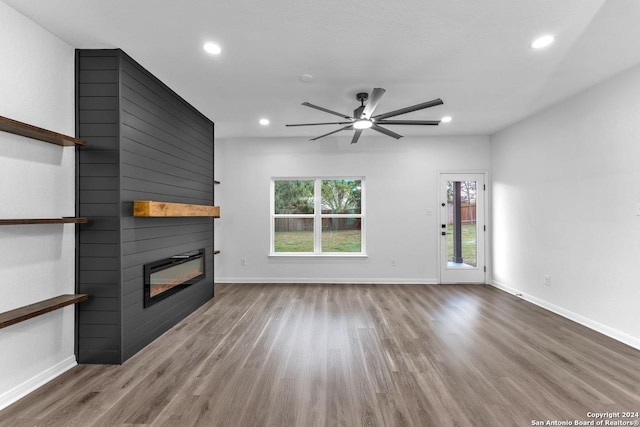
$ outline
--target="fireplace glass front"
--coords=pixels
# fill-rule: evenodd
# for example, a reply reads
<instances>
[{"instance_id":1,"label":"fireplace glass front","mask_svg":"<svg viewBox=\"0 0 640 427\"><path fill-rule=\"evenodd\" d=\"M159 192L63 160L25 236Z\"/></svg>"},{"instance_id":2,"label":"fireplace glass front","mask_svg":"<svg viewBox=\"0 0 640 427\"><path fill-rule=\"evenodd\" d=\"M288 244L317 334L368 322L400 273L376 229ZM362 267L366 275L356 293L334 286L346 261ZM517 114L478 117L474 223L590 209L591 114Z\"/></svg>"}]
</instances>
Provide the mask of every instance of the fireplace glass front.
<instances>
[{"instance_id":1,"label":"fireplace glass front","mask_svg":"<svg viewBox=\"0 0 640 427\"><path fill-rule=\"evenodd\" d=\"M147 307L201 280L205 275L205 252L203 248L199 250L174 256L148 264L144 266L145 283L144 300L144 307Z\"/></svg>"}]
</instances>

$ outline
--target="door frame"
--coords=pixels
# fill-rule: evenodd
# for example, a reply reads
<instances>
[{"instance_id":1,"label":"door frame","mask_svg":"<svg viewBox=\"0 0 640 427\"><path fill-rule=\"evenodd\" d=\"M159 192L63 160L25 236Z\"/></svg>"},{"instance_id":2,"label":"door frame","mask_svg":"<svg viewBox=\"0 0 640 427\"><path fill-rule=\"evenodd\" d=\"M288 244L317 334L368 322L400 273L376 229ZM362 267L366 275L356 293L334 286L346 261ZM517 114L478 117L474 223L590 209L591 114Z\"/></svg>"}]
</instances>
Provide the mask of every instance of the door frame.
<instances>
[{"instance_id":1,"label":"door frame","mask_svg":"<svg viewBox=\"0 0 640 427\"><path fill-rule=\"evenodd\" d=\"M441 235L441 225L446 219L441 205L442 200L446 200L446 194L443 194L443 185L442 181L443 175L482 175L484 188L483 193L483 206L482 211L484 219L484 223L478 226L480 232L484 232L483 244L482 248L484 257L483 274L483 282L456 282L454 283L484 284L489 283L488 278L490 277L489 234L489 202L490 198L489 189L489 170L455 170L441 170L437 171L437 184L438 188L437 195L438 200L436 205L438 209L437 223L438 249L438 284L448 284L452 282L443 283L442 270L447 257L443 255L443 247L446 243L446 239L443 239Z\"/></svg>"}]
</instances>

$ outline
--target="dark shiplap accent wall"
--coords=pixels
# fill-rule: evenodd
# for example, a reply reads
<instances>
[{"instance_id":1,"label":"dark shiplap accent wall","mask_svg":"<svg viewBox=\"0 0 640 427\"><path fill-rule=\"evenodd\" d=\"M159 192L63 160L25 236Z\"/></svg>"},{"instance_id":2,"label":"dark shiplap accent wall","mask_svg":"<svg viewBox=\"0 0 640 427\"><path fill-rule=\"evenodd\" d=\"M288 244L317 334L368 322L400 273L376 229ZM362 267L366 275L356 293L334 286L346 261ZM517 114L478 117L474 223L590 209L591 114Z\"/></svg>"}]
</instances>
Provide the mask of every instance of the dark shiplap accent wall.
<instances>
[{"instance_id":1,"label":"dark shiplap accent wall","mask_svg":"<svg viewBox=\"0 0 640 427\"><path fill-rule=\"evenodd\" d=\"M116 50L104 51L76 51L76 83L78 135L88 143L78 153L78 179L79 191L77 201L79 215L89 218L89 222L79 226L78 265L78 292L91 295L87 302L78 307L78 362L83 363L121 363L121 287L120 190L119 153L120 149L119 102L119 58Z\"/></svg>"},{"instance_id":2,"label":"dark shiplap accent wall","mask_svg":"<svg viewBox=\"0 0 640 427\"><path fill-rule=\"evenodd\" d=\"M81 139L83 130L95 133L92 126L109 133L115 128L117 136L112 140L109 134L101 135L96 147L91 143L92 135L87 138L87 152L81 151L79 173L80 189L79 202L80 214L89 217L90 223L80 231L80 264L79 291L86 290L96 301L94 308L87 304L79 316L79 362L84 363L122 363L213 296L213 223L211 218L133 218L132 213L132 200L154 200L213 205L213 123L120 50L79 50L78 55L78 101ZM207 278L145 309L143 305L143 265L156 260L205 247ZM115 92L115 108L97 98L110 97L111 91ZM116 65L116 74L110 74L106 58L111 58ZM109 356L114 344L118 357L116 361ZM105 80L115 75L115 85ZM83 156L94 152L85 164ZM88 109L94 103L99 107Z\"/></svg>"}]
</instances>

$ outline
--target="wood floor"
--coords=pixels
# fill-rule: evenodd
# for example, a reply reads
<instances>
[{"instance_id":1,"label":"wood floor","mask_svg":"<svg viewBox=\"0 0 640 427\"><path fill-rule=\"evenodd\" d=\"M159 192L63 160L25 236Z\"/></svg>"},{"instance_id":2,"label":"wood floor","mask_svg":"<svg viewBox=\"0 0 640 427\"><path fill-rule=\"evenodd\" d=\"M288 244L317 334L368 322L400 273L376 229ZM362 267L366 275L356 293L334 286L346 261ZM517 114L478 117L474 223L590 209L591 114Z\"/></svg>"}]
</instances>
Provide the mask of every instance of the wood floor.
<instances>
[{"instance_id":1,"label":"wood floor","mask_svg":"<svg viewBox=\"0 0 640 427\"><path fill-rule=\"evenodd\" d=\"M5 426L319 426L531 426L533 421L593 420L587 412L640 411L640 352L489 286L467 285L217 285L214 299L121 366L78 366L1 412L0 425Z\"/></svg>"}]
</instances>

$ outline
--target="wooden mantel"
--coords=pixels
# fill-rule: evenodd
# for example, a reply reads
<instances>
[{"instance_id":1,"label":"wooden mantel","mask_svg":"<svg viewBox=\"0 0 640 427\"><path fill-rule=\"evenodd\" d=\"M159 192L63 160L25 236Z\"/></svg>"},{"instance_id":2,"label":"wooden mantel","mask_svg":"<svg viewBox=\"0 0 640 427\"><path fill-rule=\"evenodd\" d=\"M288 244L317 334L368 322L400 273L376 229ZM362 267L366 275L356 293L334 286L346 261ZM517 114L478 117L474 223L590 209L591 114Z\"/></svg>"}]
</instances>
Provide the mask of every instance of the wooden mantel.
<instances>
[{"instance_id":1,"label":"wooden mantel","mask_svg":"<svg viewBox=\"0 0 640 427\"><path fill-rule=\"evenodd\" d=\"M135 200L133 208L133 217L211 217L220 218L220 206L175 203L155 201L147 201Z\"/></svg>"}]
</instances>

